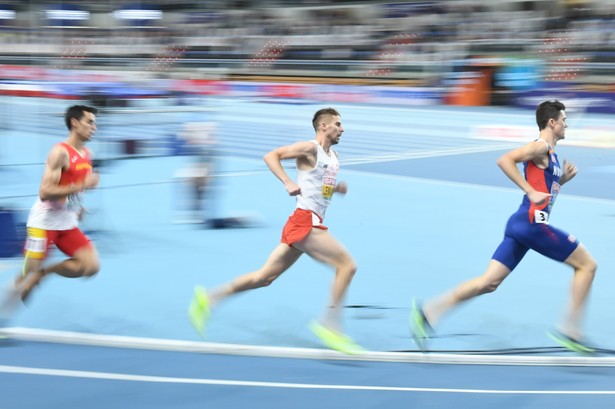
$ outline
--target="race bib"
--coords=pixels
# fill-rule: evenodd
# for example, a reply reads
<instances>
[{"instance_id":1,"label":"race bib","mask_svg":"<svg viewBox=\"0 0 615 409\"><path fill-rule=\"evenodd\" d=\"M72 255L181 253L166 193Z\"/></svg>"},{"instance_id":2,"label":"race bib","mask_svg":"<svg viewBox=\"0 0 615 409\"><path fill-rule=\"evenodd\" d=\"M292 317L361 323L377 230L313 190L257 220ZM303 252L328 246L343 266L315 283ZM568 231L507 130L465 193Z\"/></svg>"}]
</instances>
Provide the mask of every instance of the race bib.
<instances>
[{"instance_id":1,"label":"race bib","mask_svg":"<svg viewBox=\"0 0 615 409\"><path fill-rule=\"evenodd\" d=\"M331 200L332 197L334 192L334 186L332 185L327 185L323 184L322 189L322 194L323 198L328 199L326 200Z\"/></svg>"},{"instance_id":2,"label":"race bib","mask_svg":"<svg viewBox=\"0 0 615 409\"><path fill-rule=\"evenodd\" d=\"M549 214L546 212L538 210L535 210L534 213L534 218L536 223L544 224L548 224L548 222Z\"/></svg>"},{"instance_id":3,"label":"race bib","mask_svg":"<svg viewBox=\"0 0 615 409\"><path fill-rule=\"evenodd\" d=\"M25 249L29 252L38 253L44 253L46 249L47 238L31 237L27 237L25 245Z\"/></svg>"}]
</instances>

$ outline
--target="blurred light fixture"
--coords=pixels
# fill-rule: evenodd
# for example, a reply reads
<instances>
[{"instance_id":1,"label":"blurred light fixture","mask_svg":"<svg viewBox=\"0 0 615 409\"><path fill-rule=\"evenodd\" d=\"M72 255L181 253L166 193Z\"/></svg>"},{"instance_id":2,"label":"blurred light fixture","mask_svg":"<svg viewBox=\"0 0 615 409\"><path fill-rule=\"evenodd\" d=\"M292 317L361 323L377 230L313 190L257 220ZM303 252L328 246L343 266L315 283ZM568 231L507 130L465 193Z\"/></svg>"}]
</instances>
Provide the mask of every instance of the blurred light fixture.
<instances>
[{"instance_id":1,"label":"blurred light fixture","mask_svg":"<svg viewBox=\"0 0 615 409\"><path fill-rule=\"evenodd\" d=\"M113 16L117 19L124 20L157 20L161 19L163 14L161 10L130 9L126 9L124 10L118 10L113 12Z\"/></svg>"},{"instance_id":2,"label":"blurred light fixture","mask_svg":"<svg viewBox=\"0 0 615 409\"><path fill-rule=\"evenodd\" d=\"M89 11L60 9L54 10L50 9L46 11L46 18L49 20L88 20L90 15Z\"/></svg>"},{"instance_id":3,"label":"blurred light fixture","mask_svg":"<svg viewBox=\"0 0 615 409\"><path fill-rule=\"evenodd\" d=\"M0 9L0 20L10 20L15 19L16 15L15 11L12 10Z\"/></svg>"}]
</instances>

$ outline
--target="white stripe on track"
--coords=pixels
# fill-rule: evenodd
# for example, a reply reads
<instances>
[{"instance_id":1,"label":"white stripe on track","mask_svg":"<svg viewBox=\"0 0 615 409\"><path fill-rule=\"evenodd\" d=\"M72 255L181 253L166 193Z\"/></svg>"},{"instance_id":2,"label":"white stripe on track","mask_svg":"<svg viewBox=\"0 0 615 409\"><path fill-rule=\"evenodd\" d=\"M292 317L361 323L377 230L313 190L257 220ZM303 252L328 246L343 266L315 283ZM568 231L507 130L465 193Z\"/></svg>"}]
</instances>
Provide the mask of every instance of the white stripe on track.
<instances>
[{"instance_id":1,"label":"white stripe on track","mask_svg":"<svg viewBox=\"0 0 615 409\"><path fill-rule=\"evenodd\" d=\"M84 333L28 328L6 328L1 331L10 338L32 341L91 346L128 348L148 350L218 354L283 358L385 362L399 362L441 364L536 366L575 366L598 367L615 367L615 358L600 356L532 356L508 355L483 355L436 353L367 351L356 355L347 355L326 349L280 347L217 343L149 338Z\"/></svg>"},{"instance_id":2,"label":"white stripe on track","mask_svg":"<svg viewBox=\"0 0 615 409\"><path fill-rule=\"evenodd\" d=\"M217 379L152 376L102 372L25 367L0 365L0 373L6 373L32 375L107 380L138 382L206 385L250 387L296 389L311 389L365 391L401 392L450 393L463 394L494 394L529 395L615 395L615 391L603 390L511 390L489 389L439 388L405 387L358 385L319 384L277 382L249 381Z\"/></svg>"}]
</instances>

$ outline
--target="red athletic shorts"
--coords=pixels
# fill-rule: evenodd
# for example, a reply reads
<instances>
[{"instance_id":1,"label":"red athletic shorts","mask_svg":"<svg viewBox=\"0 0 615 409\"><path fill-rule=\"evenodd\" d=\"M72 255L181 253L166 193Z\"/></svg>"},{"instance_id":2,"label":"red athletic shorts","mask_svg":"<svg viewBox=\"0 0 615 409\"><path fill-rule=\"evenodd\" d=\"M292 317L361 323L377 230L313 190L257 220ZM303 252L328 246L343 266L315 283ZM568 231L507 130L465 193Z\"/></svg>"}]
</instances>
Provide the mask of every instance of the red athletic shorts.
<instances>
[{"instance_id":1,"label":"red athletic shorts","mask_svg":"<svg viewBox=\"0 0 615 409\"><path fill-rule=\"evenodd\" d=\"M83 247L92 245L86 235L77 228L69 230L47 230L36 228L28 227L26 241L24 249L24 253L27 258L39 259L43 259L47 256L48 250L51 244L55 244L57 248L67 255L72 257L77 251Z\"/></svg>"},{"instance_id":2,"label":"red athletic shorts","mask_svg":"<svg viewBox=\"0 0 615 409\"><path fill-rule=\"evenodd\" d=\"M307 236L313 227L325 230L329 229L326 226L322 225L322 221L319 216L312 212L311 211L297 208L289 218L283 229L282 233L281 242L292 246L292 244L299 242Z\"/></svg>"}]
</instances>

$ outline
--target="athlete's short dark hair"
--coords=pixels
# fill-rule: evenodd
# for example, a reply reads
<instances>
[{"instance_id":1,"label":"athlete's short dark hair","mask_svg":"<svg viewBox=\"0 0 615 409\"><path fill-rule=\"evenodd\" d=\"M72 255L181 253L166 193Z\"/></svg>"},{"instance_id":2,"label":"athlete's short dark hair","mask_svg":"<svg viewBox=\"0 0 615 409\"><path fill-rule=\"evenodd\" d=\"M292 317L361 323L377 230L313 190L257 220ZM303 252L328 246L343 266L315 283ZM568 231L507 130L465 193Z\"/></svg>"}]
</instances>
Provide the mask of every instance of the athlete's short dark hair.
<instances>
[{"instance_id":1,"label":"athlete's short dark hair","mask_svg":"<svg viewBox=\"0 0 615 409\"><path fill-rule=\"evenodd\" d=\"M546 128L549 120L552 119L556 120L559 119L560 111L565 110L565 105L561 102L557 100L549 100L543 102L539 104L536 110L536 122L538 126L541 131Z\"/></svg>"},{"instance_id":2,"label":"athlete's short dark hair","mask_svg":"<svg viewBox=\"0 0 615 409\"><path fill-rule=\"evenodd\" d=\"M65 117L65 123L68 129L71 130L71 121L73 118L78 120L78 121L82 119L85 114L83 112L89 112L96 115L98 111L96 108L90 106L82 105L75 105L70 107L66 110Z\"/></svg>"}]
</instances>

